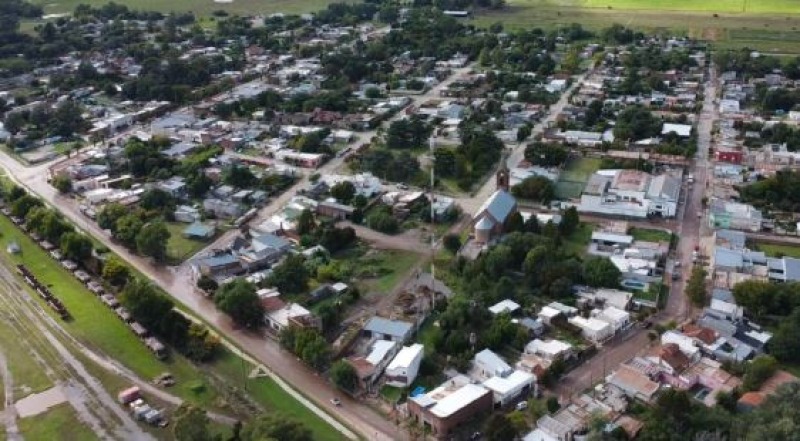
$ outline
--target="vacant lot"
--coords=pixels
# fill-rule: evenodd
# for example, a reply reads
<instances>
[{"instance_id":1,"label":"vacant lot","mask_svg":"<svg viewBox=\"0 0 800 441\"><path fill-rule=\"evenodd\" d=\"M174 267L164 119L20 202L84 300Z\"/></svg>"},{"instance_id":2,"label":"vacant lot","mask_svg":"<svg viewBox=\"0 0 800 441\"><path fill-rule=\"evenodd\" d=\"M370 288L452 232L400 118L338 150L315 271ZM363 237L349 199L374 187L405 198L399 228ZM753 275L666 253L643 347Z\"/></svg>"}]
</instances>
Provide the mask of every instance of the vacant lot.
<instances>
[{"instance_id":1,"label":"vacant lot","mask_svg":"<svg viewBox=\"0 0 800 441\"><path fill-rule=\"evenodd\" d=\"M98 439L93 432L79 421L75 412L68 404L62 404L49 410L44 414L22 419L17 422L21 433L27 440L35 441L39 440L44 441L53 441L62 440L66 441L79 440L93 440Z\"/></svg>"},{"instance_id":2,"label":"vacant lot","mask_svg":"<svg viewBox=\"0 0 800 441\"><path fill-rule=\"evenodd\" d=\"M724 48L747 47L764 52L779 53L800 53L800 24L800 4L793 0L715 0L711 2L702 2L691 0L507 0L508 7L501 11L489 11L479 14L474 21L481 26L500 21L508 28L523 28L540 27L546 29L556 29L578 22L588 29L599 30L617 23L645 31L673 35L685 35L712 41L715 47Z\"/></svg>"},{"instance_id":3,"label":"vacant lot","mask_svg":"<svg viewBox=\"0 0 800 441\"><path fill-rule=\"evenodd\" d=\"M768 257L787 257L800 258L800 246L760 243L755 243L754 246L756 250L764 252Z\"/></svg>"},{"instance_id":4,"label":"vacant lot","mask_svg":"<svg viewBox=\"0 0 800 441\"><path fill-rule=\"evenodd\" d=\"M599 169L601 160L593 158L573 158L567 164L564 170L560 175L557 183L555 192L558 199L570 199L579 198L590 176Z\"/></svg>"},{"instance_id":5,"label":"vacant lot","mask_svg":"<svg viewBox=\"0 0 800 441\"><path fill-rule=\"evenodd\" d=\"M175 222L166 224L170 233L170 237L167 244L167 259L169 263L177 265L195 254L201 250L214 239L212 238L207 240L193 239L184 237L183 232L190 225L183 223L179 223Z\"/></svg>"},{"instance_id":6,"label":"vacant lot","mask_svg":"<svg viewBox=\"0 0 800 441\"><path fill-rule=\"evenodd\" d=\"M663 230L655 229L633 228L630 233L634 238L635 240L651 242L670 242L672 233Z\"/></svg>"}]
</instances>

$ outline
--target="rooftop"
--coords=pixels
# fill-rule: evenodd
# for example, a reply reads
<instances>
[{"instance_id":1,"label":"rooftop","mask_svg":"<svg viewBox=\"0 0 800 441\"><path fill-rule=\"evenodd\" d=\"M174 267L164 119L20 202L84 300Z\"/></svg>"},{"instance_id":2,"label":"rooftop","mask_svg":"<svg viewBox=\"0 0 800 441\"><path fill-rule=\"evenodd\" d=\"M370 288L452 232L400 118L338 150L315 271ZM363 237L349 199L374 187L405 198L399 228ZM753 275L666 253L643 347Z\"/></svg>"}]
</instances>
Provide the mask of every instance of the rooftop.
<instances>
[{"instance_id":1,"label":"rooftop","mask_svg":"<svg viewBox=\"0 0 800 441\"><path fill-rule=\"evenodd\" d=\"M619 170L614 178L612 187L618 190L625 191L644 192L647 188L649 182L650 176L648 173L642 171L627 169Z\"/></svg>"},{"instance_id":2,"label":"rooftop","mask_svg":"<svg viewBox=\"0 0 800 441\"><path fill-rule=\"evenodd\" d=\"M404 346L398 353L388 366L386 370L391 369L405 368L411 365L411 364L424 350L424 345L417 343L409 346Z\"/></svg>"},{"instance_id":3,"label":"rooftop","mask_svg":"<svg viewBox=\"0 0 800 441\"><path fill-rule=\"evenodd\" d=\"M505 222L506 218L512 213L516 204L516 199L507 192L501 189L496 191L487 199L477 212L478 216L485 211L491 215L493 219L501 223Z\"/></svg>"},{"instance_id":4,"label":"rooftop","mask_svg":"<svg viewBox=\"0 0 800 441\"><path fill-rule=\"evenodd\" d=\"M375 316L369 319L369 320L365 325L363 329L370 332L378 333L400 338L405 338L410 332L412 328L412 324L407 322L386 319L382 317Z\"/></svg>"}]
</instances>

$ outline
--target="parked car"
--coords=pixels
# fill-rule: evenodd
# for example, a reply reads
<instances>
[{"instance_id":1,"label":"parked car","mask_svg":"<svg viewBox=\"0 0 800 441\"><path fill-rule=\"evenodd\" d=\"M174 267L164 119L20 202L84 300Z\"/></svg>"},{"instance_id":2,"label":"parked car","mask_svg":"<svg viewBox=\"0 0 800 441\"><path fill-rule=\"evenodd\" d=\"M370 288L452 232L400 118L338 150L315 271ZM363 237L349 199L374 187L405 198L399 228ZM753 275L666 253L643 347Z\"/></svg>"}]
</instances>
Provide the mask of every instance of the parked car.
<instances>
[{"instance_id":1,"label":"parked car","mask_svg":"<svg viewBox=\"0 0 800 441\"><path fill-rule=\"evenodd\" d=\"M338 407L341 406L341 400L338 398L335 397L330 400L330 401L332 404Z\"/></svg>"}]
</instances>

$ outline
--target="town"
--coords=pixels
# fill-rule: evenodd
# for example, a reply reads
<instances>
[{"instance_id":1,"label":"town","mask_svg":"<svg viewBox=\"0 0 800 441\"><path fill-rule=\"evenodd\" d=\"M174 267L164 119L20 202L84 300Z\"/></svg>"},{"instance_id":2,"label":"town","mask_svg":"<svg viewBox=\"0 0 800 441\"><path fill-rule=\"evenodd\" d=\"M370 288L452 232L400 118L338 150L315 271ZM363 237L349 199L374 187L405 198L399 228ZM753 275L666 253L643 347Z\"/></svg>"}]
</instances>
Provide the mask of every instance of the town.
<instances>
[{"instance_id":1,"label":"town","mask_svg":"<svg viewBox=\"0 0 800 441\"><path fill-rule=\"evenodd\" d=\"M509 440L542 441L657 439L792 439L783 422L796 420L800 378L800 58L778 58L747 49L721 49L702 39L664 32L647 33L616 24L598 31L575 24L550 31L475 27L465 11L389 3L333 4L315 14L217 15L210 24L191 15L138 11L121 5L85 6L36 28L34 37L10 27L0 41L0 54L35 51L37 57L0 58L0 163L1 301L10 321L0 327L0 369L10 411L3 422L8 439L27 439L25 421L55 412L75 426L63 439L371 439ZM37 6L14 0L7 13L16 19L40 15Z\"/></svg>"}]
</instances>

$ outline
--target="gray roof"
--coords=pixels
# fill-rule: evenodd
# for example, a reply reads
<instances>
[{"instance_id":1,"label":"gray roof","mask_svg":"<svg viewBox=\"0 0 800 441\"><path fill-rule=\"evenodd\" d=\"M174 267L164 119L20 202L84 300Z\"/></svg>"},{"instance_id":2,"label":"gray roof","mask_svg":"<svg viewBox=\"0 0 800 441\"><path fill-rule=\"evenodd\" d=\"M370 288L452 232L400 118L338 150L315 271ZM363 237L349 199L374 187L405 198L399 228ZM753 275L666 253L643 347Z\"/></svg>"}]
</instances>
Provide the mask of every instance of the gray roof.
<instances>
[{"instance_id":1,"label":"gray roof","mask_svg":"<svg viewBox=\"0 0 800 441\"><path fill-rule=\"evenodd\" d=\"M238 258L230 254L221 254L221 255L209 257L201 260L201 262L211 268L230 265L230 264L239 263Z\"/></svg>"},{"instance_id":2,"label":"gray roof","mask_svg":"<svg viewBox=\"0 0 800 441\"><path fill-rule=\"evenodd\" d=\"M489 199L487 199L478 211L479 214L486 211L499 223L504 223L506 219L512 212L516 204L516 199L507 192L501 189L496 191Z\"/></svg>"},{"instance_id":3,"label":"gray roof","mask_svg":"<svg viewBox=\"0 0 800 441\"><path fill-rule=\"evenodd\" d=\"M725 229L721 229L716 231L717 240L721 240L728 243L728 248L735 249L744 249L746 245L746 236L744 232Z\"/></svg>"},{"instance_id":4,"label":"gray roof","mask_svg":"<svg viewBox=\"0 0 800 441\"><path fill-rule=\"evenodd\" d=\"M202 237L206 237L212 234L214 230L214 226L206 225L197 222L190 225L185 229L184 228L183 234L189 236Z\"/></svg>"},{"instance_id":5,"label":"gray roof","mask_svg":"<svg viewBox=\"0 0 800 441\"><path fill-rule=\"evenodd\" d=\"M735 304L735 300L733 295L731 291L726 289L716 288L712 290L712 299L713 299Z\"/></svg>"},{"instance_id":6,"label":"gray roof","mask_svg":"<svg viewBox=\"0 0 800 441\"><path fill-rule=\"evenodd\" d=\"M400 338L405 338L409 335L412 328L412 324L407 322L386 319L382 317L374 316L365 325L363 329L370 332L382 334Z\"/></svg>"},{"instance_id":7,"label":"gray roof","mask_svg":"<svg viewBox=\"0 0 800 441\"><path fill-rule=\"evenodd\" d=\"M659 175L652 179L648 191L648 196L651 198L659 197L669 200L678 200L681 186L681 181L673 177L665 175Z\"/></svg>"},{"instance_id":8,"label":"gray roof","mask_svg":"<svg viewBox=\"0 0 800 441\"><path fill-rule=\"evenodd\" d=\"M485 366L488 371L493 375L504 376L511 372L512 368L501 358L494 352L488 349L485 349L475 355L475 362Z\"/></svg>"},{"instance_id":9,"label":"gray roof","mask_svg":"<svg viewBox=\"0 0 800 441\"><path fill-rule=\"evenodd\" d=\"M252 238L253 249L257 251L267 248L271 248L281 250L290 247L291 243L287 240L273 234L262 234L264 235L259 235Z\"/></svg>"},{"instance_id":10,"label":"gray roof","mask_svg":"<svg viewBox=\"0 0 800 441\"><path fill-rule=\"evenodd\" d=\"M162 151L162 155L163 154L170 157L179 156L187 153L193 150L199 146L193 143L185 142L181 142L176 144Z\"/></svg>"}]
</instances>

